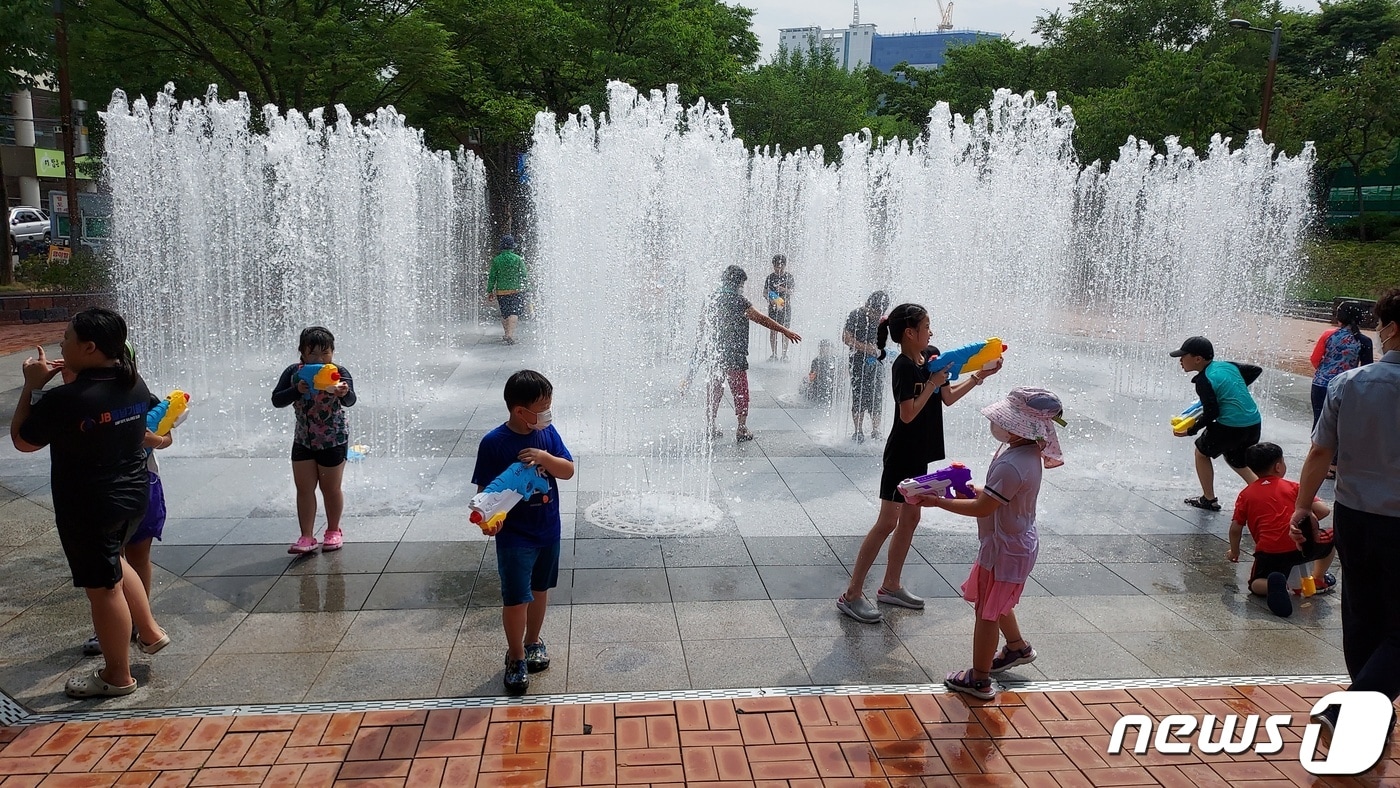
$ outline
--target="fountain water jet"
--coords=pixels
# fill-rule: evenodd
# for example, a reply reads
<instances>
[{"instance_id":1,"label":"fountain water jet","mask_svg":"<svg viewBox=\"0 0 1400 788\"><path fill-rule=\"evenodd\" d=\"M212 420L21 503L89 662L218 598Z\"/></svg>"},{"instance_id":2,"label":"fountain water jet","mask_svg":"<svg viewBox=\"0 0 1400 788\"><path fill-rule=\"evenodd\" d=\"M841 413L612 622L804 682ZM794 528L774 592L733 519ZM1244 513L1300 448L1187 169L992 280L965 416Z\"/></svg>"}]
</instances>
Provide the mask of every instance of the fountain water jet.
<instances>
[{"instance_id":1,"label":"fountain water jet","mask_svg":"<svg viewBox=\"0 0 1400 788\"><path fill-rule=\"evenodd\" d=\"M170 84L151 104L116 91L106 113L105 179L113 194L111 241L118 304L130 323L143 371L154 390L177 386L195 395L195 414L217 413L237 426L230 431L188 430L180 448L202 454L281 456L291 419L267 405L271 385L284 365L295 360L298 333L309 324L330 326L362 400L353 412L355 441L368 444L377 455L415 455L409 438L414 412L425 400L416 369L439 353L440 338L480 300L478 266L460 262L478 260L485 220L485 171L476 156L428 151L421 135L390 107L356 124L342 105L330 123L320 110L282 115L271 105L262 111L262 133L254 131L247 97L221 102L212 86L204 100L179 103Z\"/></svg>"}]
</instances>

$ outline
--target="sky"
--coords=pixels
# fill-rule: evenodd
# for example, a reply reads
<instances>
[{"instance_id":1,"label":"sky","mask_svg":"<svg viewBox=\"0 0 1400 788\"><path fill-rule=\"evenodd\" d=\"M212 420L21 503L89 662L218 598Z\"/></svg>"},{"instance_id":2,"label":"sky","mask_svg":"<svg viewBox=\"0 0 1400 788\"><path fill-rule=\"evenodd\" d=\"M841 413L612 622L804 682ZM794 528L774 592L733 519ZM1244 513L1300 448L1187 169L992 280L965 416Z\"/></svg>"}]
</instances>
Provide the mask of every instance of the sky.
<instances>
[{"instance_id":1,"label":"sky","mask_svg":"<svg viewBox=\"0 0 1400 788\"><path fill-rule=\"evenodd\" d=\"M779 28L815 26L826 28L846 27L852 22L852 0L728 0L756 10L753 25L762 42L762 60L766 60L777 52ZM1035 19L1053 9L1068 9L1070 0L954 0L952 21L956 29L974 29L1005 34L1014 40L1039 43L1032 30ZM881 34L935 30L940 18L937 0L862 0L861 23L874 23ZM1316 10L1316 0L1296 0L1288 5Z\"/></svg>"}]
</instances>

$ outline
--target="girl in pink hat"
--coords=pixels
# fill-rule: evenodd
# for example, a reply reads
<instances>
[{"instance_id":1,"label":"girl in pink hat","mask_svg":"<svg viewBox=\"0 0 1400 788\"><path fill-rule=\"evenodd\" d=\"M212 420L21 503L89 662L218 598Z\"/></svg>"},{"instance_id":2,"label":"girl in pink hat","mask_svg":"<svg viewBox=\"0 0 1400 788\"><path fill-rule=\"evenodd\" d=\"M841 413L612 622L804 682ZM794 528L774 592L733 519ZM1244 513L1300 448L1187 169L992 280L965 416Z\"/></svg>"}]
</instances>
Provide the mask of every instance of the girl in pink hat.
<instances>
[{"instance_id":1,"label":"girl in pink hat","mask_svg":"<svg viewBox=\"0 0 1400 788\"><path fill-rule=\"evenodd\" d=\"M1033 662L1038 654L1020 633L1014 611L1038 553L1038 537L1035 521L1037 500L1044 468L1052 468L1063 464L1055 426L1061 420L1062 406L1058 397L1044 388L1015 387L1006 397L981 411L989 419L991 433L1001 444L988 469L985 484L973 499L947 499L940 497L920 497L914 502L977 518L980 547L969 577L962 587L963 598L975 604L976 618L973 639L973 667L947 675L944 683L949 689L987 700L996 696L990 675ZM997 653L998 634L1005 637L1006 645Z\"/></svg>"}]
</instances>

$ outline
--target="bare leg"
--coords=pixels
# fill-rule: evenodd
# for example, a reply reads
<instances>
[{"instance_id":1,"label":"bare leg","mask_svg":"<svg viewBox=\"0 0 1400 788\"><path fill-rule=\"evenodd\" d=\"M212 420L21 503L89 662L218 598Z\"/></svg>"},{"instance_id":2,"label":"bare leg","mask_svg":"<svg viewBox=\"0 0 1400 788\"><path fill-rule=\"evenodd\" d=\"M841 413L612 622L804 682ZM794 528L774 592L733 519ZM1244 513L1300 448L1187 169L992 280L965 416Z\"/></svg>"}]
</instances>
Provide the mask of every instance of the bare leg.
<instances>
[{"instance_id":1,"label":"bare leg","mask_svg":"<svg viewBox=\"0 0 1400 788\"><path fill-rule=\"evenodd\" d=\"M344 497L342 489L342 481L346 462L334 467L318 467L319 485L325 505L328 531L340 529L344 506Z\"/></svg>"},{"instance_id":2,"label":"bare leg","mask_svg":"<svg viewBox=\"0 0 1400 788\"><path fill-rule=\"evenodd\" d=\"M124 602L128 623L125 637L129 639L132 626L134 626L142 642L148 644L156 642L165 634L154 618L150 608L149 599L137 573L124 557L122 561L123 576L120 586Z\"/></svg>"},{"instance_id":3,"label":"bare leg","mask_svg":"<svg viewBox=\"0 0 1400 788\"><path fill-rule=\"evenodd\" d=\"M855 433L860 433L863 431L864 411L858 411L852 410L852 416Z\"/></svg>"},{"instance_id":4,"label":"bare leg","mask_svg":"<svg viewBox=\"0 0 1400 788\"><path fill-rule=\"evenodd\" d=\"M1246 484L1250 484L1257 480L1257 475L1247 467L1237 468L1232 468L1242 479Z\"/></svg>"},{"instance_id":5,"label":"bare leg","mask_svg":"<svg viewBox=\"0 0 1400 788\"><path fill-rule=\"evenodd\" d=\"M1322 558L1315 560L1313 563L1312 575L1316 578L1320 579L1330 568L1334 560L1336 554L1335 549Z\"/></svg>"},{"instance_id":6,"label":"bare leg","mask_svg":"<svg viewBox=\"0 0 1400 788\"><path fill-rule=\"evenodd\" d=\"M502 607L502 619L507 642L509 658L513 660L524 660L524 639L527 626L528 611L529 603L523 603L516 605Z\"/></svg>"},{"instance_id":7,"label":"bare leg","mask_svg":"<svg viewBox=\"0 0 1400 788\"><path fill-rule=\"evenodd\" d=\"M548 591L537 591L532 591L534 599L527 605L527 621L522 644L533 644L540 641L542 629L547 609Z\"/></svg>"},{"instance_id":8,"label":"bare leg","mask_svg":"<svg viewBox=\"0 0 1400 788\"><path fill-rule=\"evenodd\" d=\"M1001 616L998 620L998 626L1007 646L1013 649L1021 649L1027 645L1020 631L1014 610Z\"/></svg>"},{"instance_id":9,"label":"bare leg","mask_svg":"<svg viewBox=\"0 0 1400 788\"><path fill-rule=\"evenodd\" d=\"M150 556L153 540L149 538L139 542L128 543L123 550L123 555L134 572L140 579L148 598L151 592L153 572Z\"/></svg>"},{"instance_id":10,"label":"bare leg","mask_svg":"<svg viewBox=\"0 0 1400 788\"><path fill-rule=\"evenodd\" d=\"M770 345L771 357L776 357L777 353L779 333L775 331L770 331Z\"/></svg>"},{"instance_id":11,"label":"bare leg","mask_svg":"<svg viewBox=\"0 0 1400 788\"><path fill-rule=\"evenodd\" d=\"M514 341L515 330L518 320L518 316L512 315L503 319L504 338L509 341Z\"/></svg>"},{"instance_id":12,"label":"bare leg","mask_svg":"<svg viewBox=\"0 0 1400 788\"><path fill-rule=\"evenodd\" d=\"M877 520L862 542L845 596L848 601L861 598L866 577L886 540L897 528L900 515L900 508L905 505L882 499Z\"/></svg>"},{"instance_id":13,"label":"bare leg","mask_svg":"<svg viewBox=\"0 0 1400 788\"><path fill-rule=\"evenodd\" d=\"M1203 496L1208 499L1215 500L1213 460L1203 454L1197 449L1194 454L1196 471L1201 485Z\"/></svg>"},{"instance_id":14,"label":"bare leg","mask_svg":"<svg viewBox=\"0 0 1400 788\"><path fill-rule=\"evenodd\" d=\"M893 591L901 588L901 575L903 566L912 543L912 539L921 517L921 507L905 504L901 504L897 524L889 543L888 561L882 586L886 590Z\"/></svg>"},{"instance_id":15,"label":"bare leg","mask_svg":"<svg viewBox=\"0 0 1400 788\"><path fill-rule=\"evenodd\" d=\"M302 537L311 538L314 532L314 525L317 509L316 490L318 479L318 470L315 460L303 460L292 462L293 475L296 489L298 522Z\"/></svg>"},{"instance_id":16,"label":"bare leg","mask_svg":"<svg viewBox=\"0 0 1400 788\"><path fill-rule=\"evenodd\" d=\"M132 629L131 616L120 584L113 588L84 588L89 601L94 629L106 663L100 674L103 680L114 686L129 686L133 681L130 671L130 646L129 641Z\"/></svg>"},{"instance_id":17,"label":"bare leg","mask_svg":"<svg viewBox=\"0 0 1400 788\"><path fill-rule=\"evenodd\" d=\"M973 667L975 679L982 679L989 676L999 639L999 630L998 621L983 619L979 614L976 619L973 637Z\"/></svg>"}]
</instances>

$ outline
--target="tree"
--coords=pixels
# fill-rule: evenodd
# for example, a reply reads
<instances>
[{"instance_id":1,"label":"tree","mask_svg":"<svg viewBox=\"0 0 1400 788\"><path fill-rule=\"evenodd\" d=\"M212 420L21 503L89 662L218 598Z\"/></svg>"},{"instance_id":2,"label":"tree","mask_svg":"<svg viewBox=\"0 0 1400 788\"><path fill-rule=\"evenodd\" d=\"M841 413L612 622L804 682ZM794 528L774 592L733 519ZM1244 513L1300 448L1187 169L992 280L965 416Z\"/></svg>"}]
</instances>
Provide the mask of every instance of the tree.
<instances>
[{"instance_id":1,"label":"tree","mask_svg":"<svg viewBox=\"0 0 1400 788\"><path fill-rule=\"evenodd\" d=\"M9 9L5 32L0 37L0 97L39 85L54 69L52 40L54 29L54 23L47 0L8 0ZM3 167L0 162L0 213L7 222L0 245L0 284L11 284L14 275L13 262L14 250L11 245L8 224L9 197L7 192Z\"/></svg>"},{"instance_id":2,"label":"tree","mask_svg":"<svg viewBox=\"0 0 1400 788\"><path fill-rule=\"evenodd\" d=\"M783 49L767 64L745 75L741 80L730 112L737 135L753 148L771 147L789 151L821 145L829 162L839 153L839 144L843 137L868 125L867 116L872 105L865 76L848 72L837 61L831 47L821 47L807 53Z\"/></svg>"}]
</instances>

